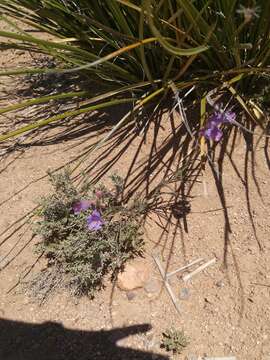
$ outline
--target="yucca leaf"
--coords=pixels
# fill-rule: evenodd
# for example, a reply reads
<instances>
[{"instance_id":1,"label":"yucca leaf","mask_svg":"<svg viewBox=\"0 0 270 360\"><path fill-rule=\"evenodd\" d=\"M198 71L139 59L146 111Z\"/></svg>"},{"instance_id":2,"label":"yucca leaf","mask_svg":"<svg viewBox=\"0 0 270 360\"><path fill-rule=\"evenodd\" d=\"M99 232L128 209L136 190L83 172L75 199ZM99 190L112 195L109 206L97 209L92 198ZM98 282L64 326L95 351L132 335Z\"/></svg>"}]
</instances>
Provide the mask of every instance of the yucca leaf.
<instances>
[{"instance_id":1,"label":"yucca leaf","mask_svg":"<svg viewBox=\"0 0 270 360\"><path fill-rule=\"evenodd\" d=\"M135 102L133 98L113 100L107 102L83 108L77 110L69 111L63 113L49 118L47 119L38 121L34 123L21 127L18 129L9 132L5 134L0 135L0 142L5 141L5 140L19 136L27 132L50 124L50 123L58 121L69 117L73 117L81 114L96 110L103 109L108 107L115 106L121 104L130 103Z\"/></svg>"},{"instance_id":2,"label":"yucca leaf","mask_svg":"<svg viewBox=\"0 0 270 360\"><path fill-rule=\"evenodd\" d=\"M85 91L82 91L78 92L72 92L53 95L46 96L35 99L28 100L23 102L14 104L1 109L0 107L0 114L2 114L31 106L45 103L54 100L60 100L72 98L85 97L90 95L90 92Z\"/></svg>"},{"instance_id":3,"label":"yucca leaf","mask_svg":"<svg viewBox=\"0 0 270 360\"><path fill-rule=\"evenodd\" d=\"M145 8L147 13L147 17L149 24L151 30L153 34L158 40L163 47L170 53L177 56L189 56L197 54L202 52L208 49L208 47L206 46L201 46L193 48L185 49L181 49L177 47L170 44L161 34L155 25L153 20L151 7L152 1L153 0L145 0L144 3Z\"/></svg>"}]
</instances>

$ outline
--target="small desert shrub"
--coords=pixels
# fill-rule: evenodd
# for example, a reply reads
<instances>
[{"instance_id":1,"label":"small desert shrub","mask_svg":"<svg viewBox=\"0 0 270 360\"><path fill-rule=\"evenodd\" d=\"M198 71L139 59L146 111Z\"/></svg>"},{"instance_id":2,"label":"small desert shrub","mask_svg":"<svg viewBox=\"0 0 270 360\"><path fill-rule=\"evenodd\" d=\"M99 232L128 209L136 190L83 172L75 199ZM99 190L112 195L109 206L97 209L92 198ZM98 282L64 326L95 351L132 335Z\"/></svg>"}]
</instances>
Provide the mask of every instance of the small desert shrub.
<instances>
[{"instance_id":1,"label":"small desert shrub","mask_svg":"<svg viewBox=\"0 0 270 360\"><path fill-rule=\"evenodd\" d=\"M170 329L168 330L167 330L162 334L163 336L161 343L161 347L166 349L164 350L168 351L172 351L174 353L181 353L185 347L189 344L189 342L183 331L179 331L174 329Z\"/></svg>"},{"instance_id":2,"label":"small desert shrub","mask_svg":"<svg viewBox=\"0 0 270 360\"><path fill-rule=\"evenodd\" d=\"M140 228L140 215L143 208L141 203L125 205L120 201L121 185L121 179L117 176L112 177L113 188L109 190L104 185L84 188L80 192L76 190L71 181L69 173L64 173L50 176L54 190L52 194L42 200L39 213L40 219L35 226L35 232L41 236L41 242L37 245L38 252L43 252L49 260L49 265L55 267L60 274L66 273L67 284L71 285L77 295L86 294L93 296L95 290L102 288L104 276L108 274L114 276L127 260L141 254L143 246L142 234Z\"/></svg>"}]
</instances>

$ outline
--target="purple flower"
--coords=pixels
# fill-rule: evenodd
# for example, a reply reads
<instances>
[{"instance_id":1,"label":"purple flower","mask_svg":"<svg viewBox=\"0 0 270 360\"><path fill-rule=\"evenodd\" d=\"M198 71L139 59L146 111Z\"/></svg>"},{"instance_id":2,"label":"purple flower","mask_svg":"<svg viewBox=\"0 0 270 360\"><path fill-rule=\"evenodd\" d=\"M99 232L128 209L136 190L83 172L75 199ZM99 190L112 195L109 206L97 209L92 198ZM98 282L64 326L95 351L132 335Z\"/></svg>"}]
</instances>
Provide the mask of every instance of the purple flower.
<instances>
[{"instance_id":1,"label":"purple flower","mask_svg":"<svg viewBox=\"0 0 270 360\"><path fill-rule=\"evenodd\" d=\"M236 115L234 112L228 110L228 111L221 112L223 111L217 112L215 112L209 119L208 124L211 126L217 126L223 123L232 123L235 121Z\"/></svg>"},{"instance_id":2,"label":"purple flower","mask_svg":"<svg viewBox=\"0 0 270 360\"><path fill-rule=\"evenodd\" d=\"M212 127L220 125L223 121L223 114L220 112L215 112L215 113L211 115L208 121L207 126L208 127Z\"/></svg>"},{"instance_id":3,"label":"purple flower","mask_svg":"<svg viewBox=\"0 0 270 360\"><path fill-rule=\"evenodd\" d=\"M93 230L96 231L101 229L101 228L104 224L104 222L99 211L98 210L94 210L91 215L87 217L87 225L89 230Z\"/></svg>"},{"instance_id":4,"label":"purple flower","mask_svg":"<svg viewBox=\"0 0 270 360\"><path fill-rule=\"evenodd\" d=\"M92 202L88 200L82 200L75 202L72 206L72 207L74 214L78 214L83 211L87 210L92 204Z\"/></svg>"},{"instance_id":5,"label":"purple flower","mask_svg":"<svg viewBox=\"0 0 270 360\"><path fill-rule=\"evenodd\" d=\"M219 125L223 124L224 123L234 123L236 116L235 112L229 111L220 111L213 114L212 114L207 123L206 127L201 131L201 135L210 140L216 141L217 143L221 139L223 134L219 127Z\"/></svg>"},{"instance_id":6,"label":"purple flower","mask_svg":"<svg viewBox=\"0 0 270 360\"><path fill-rule=\"evenodd\" d=\"M217 143L221 139L223 134L221 130L218 128L219 127L214 125L212 126L207 128L203 130L202 130L201 134L206 138L210 140L216 141Z\"/></svg>"}]
</instances>

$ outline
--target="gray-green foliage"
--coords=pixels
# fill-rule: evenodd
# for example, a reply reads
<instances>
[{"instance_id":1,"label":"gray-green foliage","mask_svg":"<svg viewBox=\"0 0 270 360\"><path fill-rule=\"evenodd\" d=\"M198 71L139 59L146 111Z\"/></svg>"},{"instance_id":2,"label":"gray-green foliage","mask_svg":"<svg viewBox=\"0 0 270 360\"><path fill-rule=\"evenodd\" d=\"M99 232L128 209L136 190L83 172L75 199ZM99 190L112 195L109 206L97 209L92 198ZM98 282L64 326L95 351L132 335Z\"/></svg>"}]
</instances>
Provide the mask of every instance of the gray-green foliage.
<instances>
[{"instance_id":1,"label":"gray-green foliage","mask_svg":"<svg viewBox=\"0 0 270 360\"><path fill-rule=\"evenodd\" d=\"M126 205L121 203L117 183L110 192L106 187L102 186L86 190L81 193L76 190L71 181L68 172L51 176L54 192L41 201L40 217L35 230L41 237L41 241L38 245L38 251L43 253L48 257L50 265L67 274L67 281L78 295L83 294L93 295L95 290L102 288L104 276L108 274L114 276L127 260L141 254L143 247L142 235L139 222L141 213L134 204ZM87 226L87 217L93 212L93 206L75 215L72 209L72 204L82 199L90 199L100 210L105 225L99 231L91 231ZM96 191L102 191L102 198L98 200L95 196Z\"/></svg>"},{"instance_id":2,"label":"gray-green foliage","mask_svg":"<svg viewBox=\"0 0 270 360\"><path fill-rule=\"evenodd\" d=\"M180 353L182 352L184 348L188 346L189 342L187 338L182 330L180 331L172 328L167 330L162 334L163 336L161 344L162 349L163 347L167 351L171 351L174 353Z\"/></svg>"}]
</instances>

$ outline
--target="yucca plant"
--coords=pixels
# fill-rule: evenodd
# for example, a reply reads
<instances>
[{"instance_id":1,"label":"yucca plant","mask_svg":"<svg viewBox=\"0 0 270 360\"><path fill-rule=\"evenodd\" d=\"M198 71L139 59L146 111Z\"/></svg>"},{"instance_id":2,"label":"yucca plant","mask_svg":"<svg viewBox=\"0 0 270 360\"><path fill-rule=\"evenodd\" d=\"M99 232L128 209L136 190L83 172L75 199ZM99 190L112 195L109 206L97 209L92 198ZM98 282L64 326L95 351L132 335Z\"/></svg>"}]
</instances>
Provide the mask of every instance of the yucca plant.
<instances>
[{"instance_id":1,"label":"yucca plant","mask_svg":"<svg viewBox=\"0 0 270 360\"><path fill-rule=\"evenodd\" d=\"M32 74L81 74L76 80L77 91L58 93L53 89L50 95L26 100L0 109L0 115L26 107L64 99L69 100L75 104L73 108L55 115L5 132L0 135L1 142L53 123L82 114L126 103L131 104L131 109L105 136L102 143L129 121L136 121L136 115L140 114L141 109L153 103L160 104L164 98L175 99L170 107L178 109L183 120L183 126L201 150L201 156L206 154L205 139L218 140L213 136L209 136L207 125L208 114L215 111L224 111L232 106L237 109L237 113L243 112L248 116L233 120L233 124L246 129L246 121L252 121L266 132L267 122L262 110L268 101L270 46L270 25L268 17L270 10L270 2L262 0L214 0L129 0L0 0L1 23L6 22L13 30L8 32L0 30L1 46L36 51L56 59L56 64L54 68L37 67L1 69L0 76L22 76ZM193 90L193 99L200 107L200 114L195 122L189 123L183 104L184 95ZM45 40L33 32L25 31L28 27L50 34L49 40ZM223 94L224 106L217 100ZM87 81L91 86L85 87Z\"/></svg>"}]
</instances>

